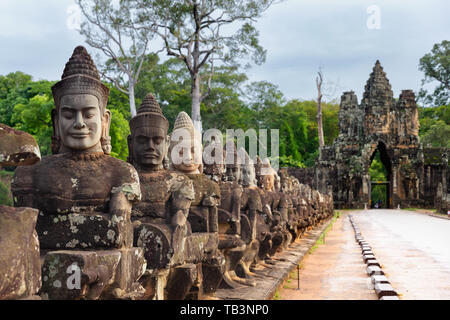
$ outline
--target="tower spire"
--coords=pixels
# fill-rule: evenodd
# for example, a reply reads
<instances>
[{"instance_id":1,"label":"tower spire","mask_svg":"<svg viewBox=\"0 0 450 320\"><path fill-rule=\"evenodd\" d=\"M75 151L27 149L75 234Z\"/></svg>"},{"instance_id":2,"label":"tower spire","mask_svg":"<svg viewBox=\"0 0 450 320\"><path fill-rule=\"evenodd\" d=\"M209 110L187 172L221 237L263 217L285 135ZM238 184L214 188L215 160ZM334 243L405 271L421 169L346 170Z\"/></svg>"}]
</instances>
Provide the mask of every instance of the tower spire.
<instances>
[{"instance_id":1,"label":"tower spire","mask_svg":"<svg viewBox=\"0 0 450 320\"><path fill-rule=\"evenodd\" d=\"M393 99L393 94L391 86L383 69L379 60L376 60L375 64L368 80L365 86L365 91L363 95L363 100L368 99L371 101L376 100L383 98L386 100Z\"/></svg>"}]
</instances>

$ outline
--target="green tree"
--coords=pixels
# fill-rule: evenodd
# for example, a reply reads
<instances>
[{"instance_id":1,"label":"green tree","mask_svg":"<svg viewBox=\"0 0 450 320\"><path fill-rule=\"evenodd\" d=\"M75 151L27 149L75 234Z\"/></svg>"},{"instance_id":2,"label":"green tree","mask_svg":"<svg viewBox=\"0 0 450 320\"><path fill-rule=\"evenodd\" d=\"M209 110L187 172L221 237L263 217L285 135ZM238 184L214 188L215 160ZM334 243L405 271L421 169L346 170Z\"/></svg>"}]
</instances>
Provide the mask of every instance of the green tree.
<instances>
[{"instance_id":1,"label":"green tree","mask_svg":"<svg viewBox=\"0 0 450 320\"><path fill-rule=\"evenodd\" d=\"M424 72L425 77L422 81L422 86L427 83L438 81L438 85L431 94L422 87L419 93L419 97L425 104L438 106L441 105L446 105L450 103L450 41L445 40L440 43L434 45L430 53L426 54L420 59L419 68L420 71Z\"/></svg>"},{"instance_id":2,"label":"green tree","mask_svg":"<svg viewBox=\"0 0 450 320\"><path fill-rule=\"evenodd\" d=\"M135 87L139 80L139 78L144 62L148 56L149 44L154 34L153 28L144 26L138 18L138 13L132 4L132 0L111 1L109 0L76 0L85 19L81 25L79 32L86 38L86 42L92 47L101 51L108 59L104 65L98 64L103 76L107 78L116 88L128 96L129 100L129 108L131 116L136 116Z\"/></svg>"},{"instance_id":3,"label":"green tree","mask_svg":"<svg viewBox=\"0 0 450 320\"><path fill-rule=\"evenodd\" d=\"M438 120L433 123L422 137L421 141L425 146L429 144L434 147L443 147L450 148L450 125L446 124L443 120Z\"/></svg>"},{"instance_id":4,"label":"green tree","mask_svg":"<svg viewBox=\"0 0 450 320\"><path fill-rule=\"evenodd\" d=\"M23 73L24 72L16 71L18 72L10 73L5 76L0 76L0 122L13 127L12 120L11 122L14 105L20 102L25 102L25 98L22 95L24 89L30 82L32 78L31 76Z\"/></svg>"},{"instance_id":5,"label":"green tree","mask_svg":"<svg viewBox=\"0 0 450 320\"><path fill-rule=\"evenodd\" d=\"M443 105L445 106L433 107L418 107L420 127L419 134L422 143L425 145L429 144L436 147L448 147L449 142L450 138L448 134L450 126L450 105Z\"/></svg>"},{"instance_id":6,"label":"green tree","mask_svg":"<svg viewBox=\"0 0 450 320\"><path fill-rule=\"evenodd\" d=\"M53 99L47 95L43 95L37 95L30 99L28 102L16 104L13 110L12 120L15 124L15 128L30 133L35 138L39 146L42 156L51 154L51 137L53 132L51 118L51 111L54 107Z\"/></svg>"},{"instance_id":7,"label":"green tree","mask_svg":"<svg viewBox=\"0 0 450 320\"><path fill-rule=\"evenodd\" d=\"M182 61L189 72L191 83L191 116L195 127L201 131L202 127L201 112L201 102L210 94L211 80L217 66L223 64L237 64L239 59L250 59L259 64L265 61L266 52L259 43L259 33L253 25L257 18L275 2L275 0L246 0L234 1L212 0L208 1L192 0L135 0L138 7L142 10L141 21L148 21L152 26L155 21L158 27L157 33L163 41L167 54ZM202 81L206 76L208 87L202 90ZM234 32L224 31L231 30L230 25L238 29ZM208 72L204 71L208 67Z\"/></svg>"},{"instance_id":8,"label":"green tree","mask_svg":"<svg viewBox=\"0 0 450 320\"><path fill-rule=\"evenodd\" d=\"M125 118L121 112L116 109L111 109L111 125L110 129L111 143L112 147L111 156L118 158L122 160L126 161L128 156L128 149L127 138L130 133L129 122Z\"/></svg>"}]
</instances>

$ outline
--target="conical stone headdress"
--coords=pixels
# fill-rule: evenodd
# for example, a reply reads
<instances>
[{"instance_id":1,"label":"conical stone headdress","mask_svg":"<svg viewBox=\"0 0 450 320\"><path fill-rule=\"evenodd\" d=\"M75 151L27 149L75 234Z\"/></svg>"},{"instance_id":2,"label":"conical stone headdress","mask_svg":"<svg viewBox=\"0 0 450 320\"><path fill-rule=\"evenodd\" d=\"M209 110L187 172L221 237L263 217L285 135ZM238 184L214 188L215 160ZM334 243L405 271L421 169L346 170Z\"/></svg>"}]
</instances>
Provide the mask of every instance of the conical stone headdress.
<instances>
[{"instance_id":1,"label":"conical stone headdress","mask_svg":"<svg viewBox=\"0 0 450 320\"><path fill-rule=\"evenodd\" d=\"M61 80L52 87L52 91L56 107L59 109L60 101L62 96L70 94L81 94L79 93L91 94L97 97L99 101L101 109L104 111L107 104L109 93L109 88L101 83L98 71L91 57L83 46L77 46L74 50L72 56L66 64Z\"/></svg>"},{"instance_id":2,"label":"conical stone headdress","mask_svg":"<svg viewBox=\"0 0 450 320\"><path fill-rule=\"evenodd\" d=\"M173 131L174 131L178 129L185 129L192 133L193 134L195 129L192 121L188 114L185 112L183 111L179 113L175 121Z\"/></svg>"},{"instance_id":3,"label":"conical stone headdress","mask_svg":"<svg viewBox=\"0 0 450 320\"><path fill-rule=\"evenodd\" d=\"M133 133L133 131L140 127L147 126L161 128L167 133L169 123L163 114L160 106L152 94L148 94L143 100L137 111L137 115L130 120L130 129Z\"/></svg>"}]
</instances>

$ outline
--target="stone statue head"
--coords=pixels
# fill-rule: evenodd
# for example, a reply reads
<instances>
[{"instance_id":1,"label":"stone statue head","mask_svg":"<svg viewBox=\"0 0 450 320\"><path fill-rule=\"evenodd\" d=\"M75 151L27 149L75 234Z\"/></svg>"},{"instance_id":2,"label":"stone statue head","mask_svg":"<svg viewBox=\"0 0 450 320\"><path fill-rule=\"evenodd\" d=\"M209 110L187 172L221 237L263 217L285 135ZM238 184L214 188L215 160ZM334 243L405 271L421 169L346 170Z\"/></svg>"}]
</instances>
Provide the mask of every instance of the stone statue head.
<instances>
[{"instance_id":1,"label":"stone statue head","mask_svg":"<svg viewBox=\"0 0 450 320\"><path fill-rule=\"evenodd\" d=\"M214 142L210 143L207 147L211 148L211 155L212 159L210 159L212 163L205 163L207 162L204 156L203 159L203 173L208 176L213 180L217 182L222 180L225 171L225 167L223 159L222 154L218 155L219 151L217 154L222 161L212 161L216 156L216 152L217 150L221 151L223 147L223 145L219 142L212 141Z\"/></svg>"},{"instance_id":2,"label":"stone statue head","mask_svg":"<svg viewBox=\"0 0 450 320\"><path fill-rule=\"evenodd\" d=\"M234 181L239 182L241 177L241 166L238 160L238 153L235 146L234 141L229 140L224 147L224 151L225 173L223 179L225 181Z\"/></svg>"},{"instance_id":3,"label":"stone statue head","mask_svg":"<svg viewBox=\"0 0 450 320\"><path fill-rule=\"evenodd\" d=\"M267 157L263 160L261 160L258 156L257 158L257 162L255 166L256 175L257 177L258 185L266 191L274 191L275 183L275 177L276 173L274 169L271 167L270 161Z\"/></svg>"},{"instance_id":4,"label":"stone statue head","mask_svg":"<svg viewBox=\"0 0 450 320\"><path fill-rule=\"evenodd\" d=\"M284 168L280 170L280 178L281 192L289 194L291 193L291 183L290 178L285 168Z\"/></svg>"},{"instance_id":5,"label":"stone statue head","mask_svg":"<svg viewBox=\"0 0 450 320\"><path fill-rule=\"evenodd\" d=\"M176 171L187 174L197 174L202 173L203 169L202 162L202 149L200 133L194 128L192 120L186 112L183 111L178 114L174 124L174 129L171 136L169 151L169 156L172 168Z\"/></svg>"},{"instance_id":6,"label":"stone statue head","mask_svg":"<svg viewBox=\"0 0 450 320\"><path fill-rule=\"evenodd\" d=\"M143 100L137 111L137 115L130 120L130 129L131 133L128 137L129 156L128 161L139 170L148 171L158 171L164 168L163 162L168 152L169 140L167 133L169 124L167 119L164 116L158 103L152 94L148 94Z\"/></svg>"},{"instance_id":7,"label":"stone statue head","mask_svg":"<svg viewBox=\"0 0 450 320\"><path fill-rule=\"evenodd\" d=\"M249 187L256 186L257 183L256 178L256 174L255 169L254 162L243 148L242 148L238 151L240 152L244 155L243 159L243 163L241 167L241 184L246 187Z\"/></svg>"},{"instance_id":8,"label":"stone statue head","mask_svg":"<svg viewBox=\"0 0 450 320\"><path fill-rule=\"evenodd\" d=\"M79 152L86 151L110 153L111 151L109 132L111 117L110 111L106 109L110 89L101 83L99 74L90 56L84 47L78 45L67 63L60 81L52 87L52 91L56 108L52 110L52 121L53 125L52 148L52 153Z\"/></svg>"}]
</instances>

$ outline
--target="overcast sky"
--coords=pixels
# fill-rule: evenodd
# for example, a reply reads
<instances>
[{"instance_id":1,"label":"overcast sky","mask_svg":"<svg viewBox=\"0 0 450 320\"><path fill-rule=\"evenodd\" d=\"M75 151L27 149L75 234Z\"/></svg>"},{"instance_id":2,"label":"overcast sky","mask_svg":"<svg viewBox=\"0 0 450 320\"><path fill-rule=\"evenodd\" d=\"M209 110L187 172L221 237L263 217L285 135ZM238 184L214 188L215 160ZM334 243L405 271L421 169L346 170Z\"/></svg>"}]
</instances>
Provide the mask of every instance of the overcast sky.
<instances>
[{"instance_id":1,"label":"overcast sky","mask_svg":"<svg viewBox=\"0 0 450 320\"><path fill-rule=\"evenodd\" d=\"M288 99L310 99L316 96L315 78L319 67L323 70L325 80L338 85L335 95L339 97L343 91L354 90L361 99L363 89L375 62L379 58L397 97L402 89L419 90L423 75L418 69L419 58L431 51L433 44L450 39L450 2L445 0L286 0L271 7L257 24L261 43L267 51L267 62L261 66L255 66L247 72L251 81L267 80L277 85ZM84 39L71 27L70 10L73 0L0 0L0 75L21 71L32 75L34 79L58 80L70 55L76 46L84 43ZM89 52L96 52L86 45Z\"/></svg>"}]
</instances>

